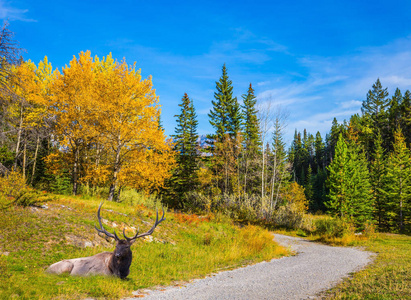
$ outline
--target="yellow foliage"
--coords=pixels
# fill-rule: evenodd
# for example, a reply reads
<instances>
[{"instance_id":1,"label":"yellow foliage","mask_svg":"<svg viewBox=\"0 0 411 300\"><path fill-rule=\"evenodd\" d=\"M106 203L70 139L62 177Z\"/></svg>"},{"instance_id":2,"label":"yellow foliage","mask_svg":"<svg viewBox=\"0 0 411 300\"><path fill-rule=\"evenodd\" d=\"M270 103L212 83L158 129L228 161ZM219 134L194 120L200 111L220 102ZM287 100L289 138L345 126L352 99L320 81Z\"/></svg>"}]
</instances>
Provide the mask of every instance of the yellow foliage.
<instances>
[{"instance_id":1,"label":"yellow foliage","mask_svg":"<svg viewBox=\"0 0 411 300\"><path fill-rule=\"evenodd\" d=\"M25 181L23 177L20 173L13 169L4 176L0 176L0 209L2 209L9 206L14 200L17 197L27 188Z\"/></svg>"},{"instance_id":2,"label":"yellow foliage","mask_svg":"<svg viewBox=\"0 0 411 300\"><path fill-rule=\"evenodd\" d=\"M130 66L124 61L120 63L116 61L109 55L100 59L96 56L93 60L89 51L80 53L78 58L74 57L69 66L63 68L62 73L57 72L54 80L50 85L50 94L48 98L49 114L56 116L55 133L59 140L61 146L73 153L73 163L77 165L82 164L81 168L82 172L80 181L95 184L107 183L116 186L127 186L141 188L159 188L169 175L174 163L174 157L171 151L170 144L166 142L164 134L158 125L160 110L158 99L152 86L151 77L143 80L134 65Z\"/></svg>"},{"instance_id":3,"label":"yellow foliage","mask_svg":"<svg viewBox=\"0 0 411 300\"><path fill-rule=\"evenodd\" d=\"M300 185L296 182L292 182L292 183L286 186L282 189L282 196L286 203L289 204L294 204L296 207L298 211L305 212L308 210L308 201L305 196L304 189L304 187Z\"/></svg>"}]
</instances>

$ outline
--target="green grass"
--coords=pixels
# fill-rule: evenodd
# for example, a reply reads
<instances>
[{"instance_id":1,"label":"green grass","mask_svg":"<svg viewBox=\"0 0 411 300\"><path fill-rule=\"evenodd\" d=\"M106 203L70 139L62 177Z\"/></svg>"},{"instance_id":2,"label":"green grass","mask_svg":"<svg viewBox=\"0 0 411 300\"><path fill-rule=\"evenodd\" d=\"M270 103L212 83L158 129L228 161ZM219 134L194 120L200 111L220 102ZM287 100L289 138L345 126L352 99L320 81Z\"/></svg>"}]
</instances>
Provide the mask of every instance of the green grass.
<instances>
[{"instance_id":1,"label":"green grass","mask_svg":"<svg viewBox=\"0 0 411 300\"><path fill-rule=\"evenodd\" d=\"M373 239L354 241L351 245L363 247L369 251L375 252L377 255L374 262L365 269L357 273L327 293L326 299L411 299L411 236L391 234L378 234Z\"/></svg>"},{"instance_id":2,"label":"green grass","mask_svg":"<svg viewBox=\"0 0 411 300\"><path fill-rule=\"evenodd\" d=\"M155 229L152 242L140 240L133 245L133 261L127 281L112 277L94 276L82 277L63 275L52 275L45 273L45 269L53 263L65 259L94 255L100 252L114 250L114 244L98 236L93 226L97 223L96 213L100 200L95 198L85 199L78 197L60 197L47 204L49 209L43 209L14 207L5 211L0 211L0 299L82 299L89 297L100 299L118 299L122 297L131 296L131 292L142 288L175 283L205 276L217 271L283 256L288 252L273 242L271 234L267 231L255 226L246 226L240 229L223 218L214 216L201 217L167 212L165 221ZM149 229L154 222L155 212L142 205L133 206L106 201L101 212L103 218L117 224L117 234L125 226L140 226L141 232ZM94 243L94 247L82 247L85 241ZM129 236L135 231L127 230ZM110 231L112 226L105 226Z\"/></svg>"}]
</instances>

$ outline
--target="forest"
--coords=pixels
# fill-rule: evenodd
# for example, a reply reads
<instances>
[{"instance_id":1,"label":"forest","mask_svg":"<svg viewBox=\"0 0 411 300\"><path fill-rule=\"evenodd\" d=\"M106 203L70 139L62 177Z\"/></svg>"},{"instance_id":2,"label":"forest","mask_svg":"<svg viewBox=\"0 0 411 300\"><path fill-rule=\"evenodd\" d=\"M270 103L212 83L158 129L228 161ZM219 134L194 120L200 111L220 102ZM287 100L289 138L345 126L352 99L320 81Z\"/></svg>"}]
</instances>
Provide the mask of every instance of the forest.
<instances>
[{"instance_id":1,"label":"forest","mask_svg":"<svg viewBox=\"0 0 411 300\"><path fill-rule=\"evenodd\" d=\"M223 64L221 77L216 79L214 99L210 99L212 107L208 115L213 132L202 138L198 134L198 124L194 101L183 90L179 105L182 111L176 117L176 126L172 137L166 137L161 120L161 107L150 77L143 79L136 65L113 59L111 54L101 58L92 55L89 51L79 53L62 70L54 69L46 57L37 64L22 59L19 47L6 23L0 33L0 209L18 203L29 203L36 200L41 191L62 194L99 196L112 201L121 202L124 194L130 191L155 195L170 208L191 212L222 212L232 217L253 222L257 221L288 227L307 229L311 226L305 217L309 214L327 214L355 227L358 232L373 225L380 231L410 233L411 229L411 96L410 91L401 92L398 88L391 97L378 78L364 97L361 112L339 124L335 118L328 134L323 138L319 132L314 135L306 131L296 131L291 145L287 147L284 138L287 114L284 110L274 108L275 103L263 106L255 94L252 84L245 88L240 100L233 95L233 84L229 77L227 67Z\"/></svg>"}]
</instances>

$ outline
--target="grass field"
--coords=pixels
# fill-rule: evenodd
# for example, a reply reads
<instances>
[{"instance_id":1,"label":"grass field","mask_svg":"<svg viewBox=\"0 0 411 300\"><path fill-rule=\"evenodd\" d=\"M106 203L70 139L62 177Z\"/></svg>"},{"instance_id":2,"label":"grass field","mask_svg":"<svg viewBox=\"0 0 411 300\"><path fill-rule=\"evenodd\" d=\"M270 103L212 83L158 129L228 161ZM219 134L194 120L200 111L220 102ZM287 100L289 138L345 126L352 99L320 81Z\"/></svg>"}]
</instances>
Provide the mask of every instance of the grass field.
<instances>
[{"instance_id":1,"label":"grass field","mask_svg":"<svg viewBox=\"0 0 411 300\"><path fill-rule=\"evenodd\" d=\"M351 245L362 247L366 250L374 252L377 255L373 263L365 269L357 273L327 293L324 297L330 299L411 299L411 236L379 233L373 238L366 240L358 240L351 243Z\"/></svg>"},{"instance_id":2,"label":"grass field","mask_svg":"<svg viewBox=\"0 0 411 300\"><path fill-rule=\"evenodd\" d=\"M83 199L79 197L60 197L46 204L48 209L31 207L26 208L14 207L0 213L0 299L83 299L87 297L102 299L117 299L127 296L131 296L131 292L142 288L175 283L201 277L223 269L227 269L287 255L288 251L274 243L271 234L267 231L255 226L246 226L239 228L223 217L188 215L170 212L166 212L166 220L158 226L150 239L137 241L132 247L133 259L128 280L123 280L113 277L94 276L90 277L74 277L66 275L50 275L44 272L49 265L63 259L90 256L100 252L114 250L114 244L98 236L94 227L97 222L96 213L100 199ZM129 236L134 233L130 226L140 227L140 233L148 230L154 222L156 212L142 205L132 206L106 201L101 212L103 219L109 220L106 227L110 232L115 224L118 234L124 226Z\"/></svg>"}]
</instances>

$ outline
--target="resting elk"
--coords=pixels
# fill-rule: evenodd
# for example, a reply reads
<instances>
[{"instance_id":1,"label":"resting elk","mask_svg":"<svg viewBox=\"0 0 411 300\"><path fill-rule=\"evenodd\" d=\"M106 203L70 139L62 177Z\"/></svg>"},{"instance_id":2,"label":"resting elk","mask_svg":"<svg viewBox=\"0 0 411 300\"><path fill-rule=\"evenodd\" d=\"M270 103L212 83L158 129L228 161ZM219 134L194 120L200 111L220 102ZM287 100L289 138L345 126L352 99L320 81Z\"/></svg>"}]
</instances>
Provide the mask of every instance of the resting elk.
<instances>
[{"instance_id":1,"label":"resting elk","mask_svg":"<svg viewBox=\"0 0 411 300\"><path fill-rule=\"evenodd\" d=\"M46 271L53 274L69 273L71 275L78 275L82 276L89 275L112 275L117 276L123 279L127 277L129 273L129 269L132 261L132 252L130 248L133 243L139 238L150 235L154 232L155 228L164 220L165 213L163 208L163 214L160 220L158 218L158 210L156 214L156 221L150 230L145 233L139 234L138 230L132 238L127 237L123 228L124 239L120 239L114 231L113 234L105 230L102 224L100 213L101 208L103 203L101 203L98 209L97 215L100 228L95 227L98 232L102 233L111 238L115 239L117 243L114 252L103 252L90 257L77 258L65 260L52 264Z\"/></svg>"}]
</instances>

